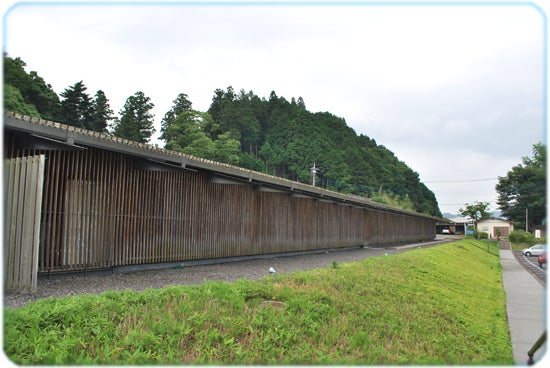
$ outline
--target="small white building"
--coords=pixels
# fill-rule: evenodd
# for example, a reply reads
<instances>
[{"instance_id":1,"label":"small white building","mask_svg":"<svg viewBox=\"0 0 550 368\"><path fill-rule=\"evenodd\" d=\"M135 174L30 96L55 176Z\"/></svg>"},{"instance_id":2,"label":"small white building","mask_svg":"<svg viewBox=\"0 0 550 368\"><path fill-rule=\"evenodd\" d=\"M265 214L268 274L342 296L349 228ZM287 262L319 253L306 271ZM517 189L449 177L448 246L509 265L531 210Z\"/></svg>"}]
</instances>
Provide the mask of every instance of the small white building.
<instances>
[{"instance_id":1,"label":"small white building","mask_svg":"<svg viewBox=\"0 0 550 368\"><path fill-rule=\"evenodd\" d=\"M514 230L514 223L513 221L495 217L491 217L491 218L480 220L477 225L477 231L485 232L489 234L489 238L496 238L499 236L508 237L510 233Z\"/></svg>"}]
</instances>

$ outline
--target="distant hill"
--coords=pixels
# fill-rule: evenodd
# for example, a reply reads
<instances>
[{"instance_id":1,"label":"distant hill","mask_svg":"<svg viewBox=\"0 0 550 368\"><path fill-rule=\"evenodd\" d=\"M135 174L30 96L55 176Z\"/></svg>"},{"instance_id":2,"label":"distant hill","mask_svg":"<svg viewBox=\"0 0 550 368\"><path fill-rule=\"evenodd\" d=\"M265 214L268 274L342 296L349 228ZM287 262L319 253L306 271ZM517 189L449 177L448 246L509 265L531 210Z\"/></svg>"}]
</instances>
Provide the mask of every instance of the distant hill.
<instances>
[{"instance_id":1,"label":"distant hill","mask_svg":"<svg viewBox=\"0 0 550 368\"><path fill-rule=\"evenodd\" d=\"M228 134L239 139L242 153L249 158L240 162L250 168L297 181L311 183L312 179L311 169L315 164L317 185L336 191L369 197L373 200L435 216L441 216L435 196L419 179L419 175L401 161L387 148L365 135L357 135L355 131L347 125L345 119L334 115L329 112L309 112L302 98L288 100L272 91L268 99L258 97L252 92L242 90L237 94L230 86L226 91L216 90L208 112L212 119L213 130L207 132L213 140L223 134Z\"/></svg>"},{"instance_id":2,"label":"distant hill","mask_svg":"<svg viewBox=\"0 0 550 368\"><path fill-rule=\"evenodd\" d=\"M442 216L444 218L450 219L464 217L459 214L445 213L443 213ZM495 211L491 213L491 217L500 218L501 218L502 215L500 211Z\"/></svg>"}]
</instances>

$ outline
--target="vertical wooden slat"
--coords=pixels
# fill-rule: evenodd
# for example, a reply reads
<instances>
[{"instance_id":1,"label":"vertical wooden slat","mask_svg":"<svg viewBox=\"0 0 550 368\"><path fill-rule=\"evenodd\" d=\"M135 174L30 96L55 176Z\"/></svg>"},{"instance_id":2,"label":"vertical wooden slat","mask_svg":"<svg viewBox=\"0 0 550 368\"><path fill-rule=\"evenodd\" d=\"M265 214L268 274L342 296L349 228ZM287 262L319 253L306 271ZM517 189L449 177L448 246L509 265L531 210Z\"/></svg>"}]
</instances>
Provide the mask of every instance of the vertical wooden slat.
<instances>
[{"instance_id":1,"label":"vertical wooden slat","mask_svg":"<svg viewBox=\"0 0 550 368\"><path fill-rule=\"evenodd\" d=\"M3 268L6 272L5 279L7 279L11 276L8 275L7 268L9 252L9 235L11 227L11 214L5 210L12 208L14 198L13 193L14 179L13 181L14 169L13 160L7 160L3 167L3 176L4 182L3 191L4 207L3 242L4 246L3 255Z\"/></svg>"},{"instance_id":2,"label":"vertical wooden slat","mask_svg":"<svg viewBox=\"0 0 550 368\"><path fill-rule=\"evenodd\" d=\"M97 236L96 241L100 243L100 248L96 249L96 253L94 257L95 261L94 265L101 268L110 267L110 263L108 235L108 228L107 224L108 218L108 205L112 188L109 188L107 175L106 174L108 165L109 163L107 151L101 151L101 155L98 161L102 163L101 165L96 162L96 166L98 170L98 185L97 198L96 202L98 206L97 212L98 220ZM93 249L96 247L90 247Z\"/></svg>"},{"instance_id":3,"label":"vertical wooden slat","mask_svg":"<svg viewBox=\"0 0 550 368\"><path fill-rule=\"evenodd\" d=\"M150 191L150 172L143 171L139 171L141 178L141 184L144 189L140 193L136 193L136 198L145 208L137 214L141 223L138 232L141 236L138 240L139 247L137 251L137 256L141 255L143 258L139 258L139 262L151 263L152 261L149 245L150 230L150 220L152 213L150 209L152 193Z\"/></svg>"},{"instance_id":4,"label":"vertical wooden slat","mask_svg":"<svg viewBox=\"0 0 550 368\"><path fill-rule=\"evenodd\" d=\"M74 264L74 247L76 234L75 231L75 213L77 198L77 191L75 188L75 178L77 177L78 163L75 152L70 152L68 156L70 157L70 162L67 162L68 175L64 177L65 199L63 215L64 221L62 251L62 270L70 270L72 265Z\"/></svg>"},{"instance_id":5,"label":"vertical wooden slat","mask_svg":"<svg viewBox=\"0 0 550 368\"><path fill-rule=\"evenodd\" d=\"M196 210L197 206L197 180L198 174L194 174L189 177L187 197L188 203L187 209L186 220L188 224L188 237L185 252L187 259L197 259L197 253L195 249L197 243L195 240L196 226L198 214Z\"/></svg>"},{"instance_id":6,"label":"vertical wooden slat","mask_svg":"<svg viewBox=\"0 0 550 368\"><path fill-rule=\"evenodd\" d=\"M76 176L72 178L73 188L72 218L72 225L71 223L72 231L71 254L69 268L75 270L80 262L80 254L82 241L81 236L82 223L81 219L84 211L83 190L84 189L82 177L82 170L83 162L81 152L76 152L74 159L76 168Z\"/></svg>"},{"instance_id":7,"label":"vertical wooden slat","mask_svg":"<svg viewBox=\"0 0 550 368\"><path fill-rule=\"evenodd\" d=\"M172 258L169 252L169 243L168 239L169 233L169 229L172 223L174 216L174 210L176 205L175 194L176 172L169 172L164 183L164 192L165 194L162 199L164 204L161 213L165 219L164 221L159 219L160 233L160 239L159 244L162 248L162 253L161 261L166 262L171 261Z\"/></svg>"},{"instance_id":8,"label":"vertical wooden slat","mask_svg":"<svg viewBox=\"0 0 550 368\"><path fill-rule=\"evenodd\" d=\"M174 177L173 189L172 191L174 198L172 202L173 204L172 210L173 216L170 226L167 230L168 234L168 240L167 245L170 256L170 261L177 261L180 253L181 246L184 241L183 233L184 229L181 220L181 210L183 205L182 198L182 176L183 172L175 172Z\"/></svg>"},{"instance_id":9,"label":"vertical wooden slat","mask_svg":"<svg viewBox=\"0 0 550 368\"><path fill-rule=\"evenodd\" d=\"M151 255L150 262L154 263L158 262L158 258L159 254L155 243L155 239L157 230L157 219L159 215L158 212L159 208L163 203L158 201L161 187L160 187L157 174L158 172L153 171L149 173L149 177L147 181L149 188L148 195L149 193L149 208L150 206L149 214L147 220L148 224L147 229L147 233L148 251Z\"/></svg>"},{"instance_id":10,"label":"vertical wooden slat","mask_svg":"<svg viewBox=\"0 0 550 368\"><path fill-rule=\"evenodd\" d=\"M150 231L148 235L149 237L149 246L151 250L151 256L152 254L151 262L157 263L160 262L160 252L157 246L157 236L159 229L157 220L160 216L159 210L162 206L162 197L163 191L158 179L159 171L153 171L151 177L151 188L152 186L151 197L152 201L151 203L152 207L150 223L149 227Z\"/></svg>"},{"instance_id":11,"label":"vertical wooden slat","mask_svg":"<svg viewBox=\"0 0 550 368\"><path fill-rule=\"evenodd\" d=\"M43 189L44 197L43 195L42 217L40 235L39 259L38 270L44 269L45 261L47 258L45 254L48 248L49 244L47 240L48 228L52 227L51 226L51 213L49 209L51 205L51 175L49 175L51 171L50 165L52 160L48 159L49 160L45 160L44 177L44 185Z\"/></svg>"},{"instance_id":12,"label":"vertical wooden slat","mask_svg":"<svg viewBox=\"0 0 550 368\"><path fill-rule=\"evenodd\" d=\"M14 266L13 271L14 275L13 282L14 287L18 289L20 287L21 277L21 251L23 246L22 239L23 233L25 230L22 224L24 220L23 213L24 215L24 210L25 200L24 200L27 170L27 158L25 156L19 160L19 175L20 175L18 187L17 186L15 195L18 197L16 209L16 215L14 225L16 226L15 231L15 238L13 242L14 247Z\"/></svg>"},{"instance_id":13,"label":"vertical wooden slat","mask_svg":"<svg viewBox=\"0 0 550 368\"><path fill-rule=\"evenodd\" d=\"M181 259L185 259L185 251L187 243L188 231L188 225L186 215L186 210L189 206L189 202L187 200L189 193L186 183L188 179L187 175L181 175L180 173L177 189L179 201L177 202L176 211L178 220L175 224L177 230L177 234L180 234L180 238L177 239L178 249L177 253L175 254L178 258L172 260Z\"/></svg>"},{"instance_id":14,"label":"vertical wooden slat","mask_svg":"<svg viewBox=\"0 0 550 368\"><path fill-rule=\"evenodd\" d=\"M90 250L93 242L91 236L92 228L97 227L95 223L97 218L95 214L94 204L95 192L97 185L93 176L93 169L91 165L91 156L87 150L84 155L85 159L84 165L83 184L85 188L84 202L83 207L86 209L83 212L83 217L82 221L84 222L82 228L83 238L82 251L81 249L82 260L81 269L88 269L89 265L93 264L93 260L91 257ZM98 246L94 244L93 246Z\"/></svg>"},{"instance_id":15,"label":"vertical wooden slat","mask_svg":"<svg viewBox=\"0 0 550 368\"><path fill-rule=\"evenodd\" d=\"M133 173L126 169L125 173L121 173L122 189L122 196L120 212L121 216L121 223L119 228L114 230L119 234L117 245L120 247L119 265L124 265L128 264L130 257L130 249L129 251L131 241L129 233L134 231L133 224L130 217L129 212L135 209L131 207L132 202L130 194L131 190L130 186L135 187L135 182L134 184L135 177Z\"/></svg>"},{"instance_id":16,"label":"vertical wooden slat","mask_svg":"<svg viewBox=\"0 0 550 368\"><path fill-rule=\"evenodd\" d=\"M151 256L149 247L150 219L151 215L150 208L152 194L149 187L150 183L149 176L150 173L143 171L139 171L141 179L141 187L144 188L140 193L136 193L136 200L144 206L141 211L137 213L140 224L136 232L141 235L140 236L137 241L138 245L136 256L137 264L142 262L151 263Z\"/></svg>"},{"instance_id":17,"label":"vertical wooden slat","mask_svg":"<svg viewBox=\"0 0 550 368\"><path fill-rule=\"evenodd\" d=\"M44 185L45 159L46 161L45 155L41 155L35 158L37 166L37 175L36 189L34 201L35 210L34 217L34 234L32 256L31 290L34 293L37 289L39 264L40 227L40 223L42 208L42 201Z\"/></svg>"},{"instance_id":18,"label":"vertical wooden slat","mask_svg":"<svg viewBox=\"0 0 550 368\"><path fill-rule=\"evenodd\" d=\"M143 212L143 203L139 201L136 194L144 192L143 190L140 172L133 172L131 178L132 185L128 189L128 198L130 202L130 211L128 211L127 216L130 222L129 231L126 232L128 239L127 243L128 255L130 259L130 264L136 264L137 253L141 243L140 235L140 225L138 215L139 213Z\"/></svg>"},{"instance_id":19,"label":"vertical wooden slat","mask_svg":"<svg viewBox=\"0 0 550 368\"><path fill-rule=\"evenodd\" d=\"M61 177L66 155L61 155L61 152L54 152L56 165L51 164L54 168L53 174L54 178L53 187L52 185L53 198L51 211L53 216L52 221L49 252L50 258L50 262L48 272L56 270L57 266L59 265L62 240L62 236L60 231L58 231L61 227L61 220L59 212L60 203L62 200L58 195L63 189L60 188L60 177Z\"/></svg>"},{"instance_id":20,"label":"vertical wooden slat","mask_svg":"<svg viewBox=\"0 0 550 368\"><path fill-rule=\"evenodd\" d=\"M21 223L21 235L19 269L19 276L18 287L28 289L25 291L30 291L32 267L32 258L34 218L34 207L36 203L36 189L37 179L33 172L34 161L32 157L22 159L26 162L25 168L24 181L21 186L22 192L20 192L23 205Z\"/></svg>"},{"instance_id":21,"label":"vertical wooden slat","mask_svg":"<svg viewBox=\"0 0 550 368\"><path fill-rule=\"evenodd\" d=\"M105 195L107 196L106 211L106 242L108 248L105 253L108 260L108 266L112 267L116 264L118 247L116 241L116 232L113 230L117 227L118 221L118 203L120 196L120 185L116 171L113 170L113 163L114 159L113 155L109 153L107 156L106 170ZM117 170L123 170L120 166Z\"/></svg>"},{"instance_id":22,"label":"vertical wooden slat","mask_svg":"<svg viewBox=\"0 0 550 368\"><path fill-rule=\"evenodd\" d=\"M135 175L127 168L121 177L122 185L122 198L120 211L121 215L121 223L119 228L114 230L119 234L118 246L120 247L119 265L124 265L128 264L130 259L130 245L133 239L130 239L130 233L134 232L133 221L129 212L135 210L132 206L132 198L130 194L135 188ZM126 163L127 167L130 164Z\"/></svg>"},{"instance_id":23,"label":"vertical wooden slat","mask_svg":"<svg viewBox=\"0 0 550 368\"><path fill-rule=\"evenodd\" d=\"M96 165L93 155L89 155L89 162L88 179L91 191L90 206L90 223L88 229L88 245L86 250L87 263L86 268L92 268L97 267L97 262L103 247L103 239L104 230L102 225L104 217L101 208L105 198L102 192L103 184L102 169L104 165ZM104 151L99 151L95 157L100 158L104 157Z\"/></svg>"},{"instance_id":24,"label":"vertical wooden slat","mask_svg":"<svg viewBox=\"0 0 550 368\"><path fill-rule=\"evenodd\" d=\"M103 157L98 161L103 164L97 166L101 166L102 179L101 181L102 185L101 190L98 194L102 205L102 211L99 216L102 220L102 231L101 235L102 248L100 253L98 267L112 267L113 257L113 246L111 229L111 225L113 220L112 214L113 208L112 204L114 200L113 196L117 194L116 181L112 181L112 175L110 170L112 166L111 157L112 159L112 153L103 151Z\"/></svg>"},{"instance_id":25,"label":"vertical wooden slat","mask_svg":"<svg viewBox=\"0 0 550 368\"><path fill-rule=\"evenodd\" d=\"M125 248L125 244L123 241L123 233L127 225L124 220L124 213L123 209L125 205L125 181L128 176L126 168L125 162L122 162L117 171L115 167L112 168L113 177L117 187L116 196L116 200L114 206L113 216L114 216L113 226L110 227L112 235L111 237L114 256L113 259L113 266L122 265L123 249Z\"/></svg>"},{"instance_id":26,"label":"vertical wooden slat","mask_svg":"<svg viewBox=\"0 0 550 368\"><path fill-rule=\"evenodd\" d=\"M137 238L135 244L134 252L135 265L143 261L147 263L148 256L146 244L147 244L146 238L148 231L144 215L146 215L148 210L149 201L148 201L150 194L147 187L148 182L146 176L147 173L143 171L137 171L141 190L138 192L134 192L134 199L139 210L135 212L135 217L137 221L137 225L135 231Z\"/></svg>"},{"instance_id":27,"label":"vertical wooden slat","mask_svg":"<svg viewBox=\"0 0 550 368\"><path fill-rule=\"evenodd\" d=\"M15 244L10 240L15 238L17 227L17 213L15 209L18 207L18 193L20 177L20 168L21 158L16 158L8 161L7 165L9 166L9 174L5 177L9 180L7 186L8 190L6 194L6 208L5 217L7 218L6 225L4 232L6 234L5 243L7 247L6 251L7 255L5 265L5 269L7 272L6 285L10 285L14 283L14 277L15 267L11 268L8 265L16 260L15 251Z\"/></svg>"},{"instance_id":28,"label":"vertical wooden slat","mask_svg":"<svg viewBox=\"0 0 550 368\"><path fill-rule=\"evenodd\" d=\"M158 220L159 231L158 240L158 245L161 250L161 262L165 262L169 261L168 249L166 239L166 225L172 220L173 216L172 210L175 205L173 195L173 187L175 182L173 172L170 172L165 178L163 187L163 191L164 195L161 199L163 206L160 212L160 216Z\"/></svg>"},{"instance_id":29,"label":"vertical wooden slat","mask_svg":"<svg viewBox=\"0 0 550 368\"><path fill-rule=\"evenodd\" d=\"M137 185L136 174L128 169L123 177L124 183L124 199L122 211L124 221L121 228L117 229L122 235L121 243L122 247L122 253L120 261L121 265L131 264L133 257L133 253L132 244L134 243L134 239L131 235L135 233L135 219L131 214L137 210L133 205L133 193L140 188L136 188ZM129 162L126 166L130 166Z\"/></svg>"}]
</instances>

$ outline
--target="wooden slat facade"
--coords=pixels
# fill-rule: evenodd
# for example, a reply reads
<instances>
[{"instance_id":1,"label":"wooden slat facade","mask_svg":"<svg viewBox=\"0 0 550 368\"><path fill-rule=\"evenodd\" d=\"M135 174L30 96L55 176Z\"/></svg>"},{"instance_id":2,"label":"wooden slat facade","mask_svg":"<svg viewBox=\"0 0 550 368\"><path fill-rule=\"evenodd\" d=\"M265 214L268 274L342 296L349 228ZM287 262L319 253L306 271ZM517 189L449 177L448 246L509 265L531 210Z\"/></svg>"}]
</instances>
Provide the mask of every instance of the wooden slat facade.
<instances>
[{"instance_id":1,"label":"wooden slat facade","mask_svg":"<svg viewBox=\"0 0 550 368\"><path fill-rule=\"evenodd\" d=\"M312 188L309 196L307 185L301 195L296 196L291 183L286 191L249 180L212 180L220 173L213 169L186 166L176 167L143 164L143 158L125 151L125 145L115 145L113 150L75 144L71 139L65 146L25 141L23 132L9 130L5 131L5 154L9 157L23 157L40 154L46 156L40 223L40 246L38 268L40 274L72 272L137 265L322 249L329 248L432 240L435 236L435 218L375 205L366 205L344 195L321 192L324 196L316 195L318 189Z\"/></svg>"},{"instance_id":2,"label":"wooden slat facade","mask_svg":"<svg viewBox=\"0 0 550 368\"><path fill-rule=\"evenodd\" d=\"M38 261L41 207L42 202L45 155L38 155L29 157L15 158L4 161L4 198L5 202L4 231L4 240L5 244L4 253L5 258L4 263L5 267L5 290L14 290L26 292L34 292L37 288Z\"/></svg>"}]
</instances>

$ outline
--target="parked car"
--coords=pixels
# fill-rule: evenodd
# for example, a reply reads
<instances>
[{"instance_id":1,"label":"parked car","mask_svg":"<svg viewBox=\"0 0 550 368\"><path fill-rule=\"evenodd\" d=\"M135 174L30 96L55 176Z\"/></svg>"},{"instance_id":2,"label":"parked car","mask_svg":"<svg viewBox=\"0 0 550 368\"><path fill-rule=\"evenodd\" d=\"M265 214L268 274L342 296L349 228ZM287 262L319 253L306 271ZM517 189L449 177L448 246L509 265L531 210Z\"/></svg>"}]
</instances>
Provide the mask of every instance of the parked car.
<instances>
[{"instance_id":1,"label":"parked car","mask_svg":"<svg viewBox=\"0 0 550 368\"><path fill-rule=\"evenodd\" d=\"M546 269L547 264L546 263L546 252L543 252L538 258L538 263L541 268Z\"/></svg>"},{"instance_id":2,"label":"parked car","mask_svg":"<svg viewBox=\"0 0 550 368\"><path fill-rule=\"evenodd\" d=\"M442 232L442 234L451 234L450 230L448 229L443 229Z\"/></svg>"},{"instance_id":3,"label":"parked car","mask_svg":"<svg viewBox=\"0 0 550 368\"><path fill-rule=\"evenodd\" d=\"M546 250L546 248L545 244L539 244L529 247L531 248L526 248L522 250L522 254L529 257L530 256L539 256L543 254Z\"/></svg>"}]
</instances>

